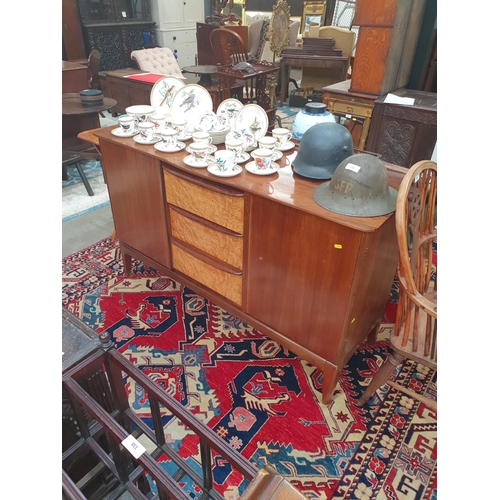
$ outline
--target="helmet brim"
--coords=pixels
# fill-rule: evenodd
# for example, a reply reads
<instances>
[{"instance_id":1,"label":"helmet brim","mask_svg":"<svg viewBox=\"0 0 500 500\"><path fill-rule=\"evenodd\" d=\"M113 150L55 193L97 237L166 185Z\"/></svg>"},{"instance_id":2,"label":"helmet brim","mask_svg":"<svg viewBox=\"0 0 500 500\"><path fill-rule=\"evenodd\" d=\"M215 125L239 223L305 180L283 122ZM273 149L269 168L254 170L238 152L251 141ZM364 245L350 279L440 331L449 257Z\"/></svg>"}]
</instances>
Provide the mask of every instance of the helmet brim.
<instances>
[{"instance_id":1,"label":"helmet brim","mask_svg":"<svg viewBox=\"0 0 500 500\"><path fill-rule=\"evenodd\" d=\"M337 199L333 198L330 188L330 180L316 187L313 193L313 198L315 202L324 208L332 212L342 215L364 217L372 217L384 215L394 212L396 207L397 191L389 186L389 191L384 197L384 199L377 198L373 199L368 203L360 203L358 199L353 200L348 197Z\"/></svg>"}]
</instances>

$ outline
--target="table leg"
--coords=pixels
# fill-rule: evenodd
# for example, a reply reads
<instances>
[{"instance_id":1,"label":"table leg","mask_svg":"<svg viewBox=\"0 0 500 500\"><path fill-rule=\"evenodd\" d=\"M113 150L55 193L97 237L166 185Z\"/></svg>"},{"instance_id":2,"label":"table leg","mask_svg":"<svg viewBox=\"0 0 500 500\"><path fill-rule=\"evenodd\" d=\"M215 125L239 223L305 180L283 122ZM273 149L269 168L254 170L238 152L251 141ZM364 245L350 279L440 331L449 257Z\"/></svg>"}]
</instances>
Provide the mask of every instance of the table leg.
<instances>
[{"instance_id":1,"label":"table leg","mask_svg":"<svg viewBox=\"0 0 500 500\"><path fill-rule=\"evenodd\" d=\"M282 107L286 94L286 89L288 88L290 72L290 66L286 64L282 60L281 65L281 77L280 100L280 104Z\"/></svg>"}]
</instances>

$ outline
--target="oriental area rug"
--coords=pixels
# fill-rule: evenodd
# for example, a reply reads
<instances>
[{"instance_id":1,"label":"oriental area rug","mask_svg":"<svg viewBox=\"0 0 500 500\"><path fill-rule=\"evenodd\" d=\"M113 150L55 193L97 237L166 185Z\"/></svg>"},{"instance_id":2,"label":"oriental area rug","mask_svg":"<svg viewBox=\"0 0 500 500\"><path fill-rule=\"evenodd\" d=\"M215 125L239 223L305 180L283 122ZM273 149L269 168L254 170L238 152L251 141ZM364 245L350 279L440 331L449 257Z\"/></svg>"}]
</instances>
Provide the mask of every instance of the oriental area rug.
<instances>
[{"instance_id":1,"label":"oriental area rug","mask_svg":"<svg viewBox=\"0 0 500 500\"><path fill-rule=\"evenodd\" d=\"M321 404L322 374L318 369L211 302L141 262L133 260L133 274L125 277L118 242L105 239L62 260L63 306L98 332L108 331L118 351L181 403L259 469L269 463L308 499L394 500L437 500L437 414L429 408L388 385L382 386L365 406L359 409L355 404L379 367L391 351L387 339L393 325L397 299L397 284L393 286L376 343L362 343L342 372L331 404ZM393 380L420 393L436 397L438 375L422 365L409 361L393 373ZM214 471L215 488L228 500L238 499L246 485L223 461L215 461ZM152 417L144 405L141 387L128 384L129 402L146 421ZM171 439L189 459L189 447L172 430Z\"/></svg>"}]
</instances>

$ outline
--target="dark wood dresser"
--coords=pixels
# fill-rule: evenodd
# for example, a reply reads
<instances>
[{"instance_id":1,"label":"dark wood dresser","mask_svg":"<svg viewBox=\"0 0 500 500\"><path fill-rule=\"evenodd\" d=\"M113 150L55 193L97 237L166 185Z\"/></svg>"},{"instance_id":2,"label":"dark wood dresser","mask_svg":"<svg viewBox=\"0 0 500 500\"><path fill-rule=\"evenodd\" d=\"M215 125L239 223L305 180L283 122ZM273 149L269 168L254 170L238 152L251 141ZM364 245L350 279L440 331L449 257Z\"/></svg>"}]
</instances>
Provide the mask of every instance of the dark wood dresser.
<instances>
[{"instance_id":1,"label":"dark wood dresser","mask_svg":"<svg viewBox=\"0 0 500 500\"><path fill-rule=\"evenodd\" d=\"M396 96L414 98L415 100L412 106L399 104L385 103L386 94L375 101L366 150L381 154L381 159L386 162L409 168L415 163L421 160L430 159L434 149L437 137L437 94L403 88L390 92Z\"/></svg>"}]
</instances>

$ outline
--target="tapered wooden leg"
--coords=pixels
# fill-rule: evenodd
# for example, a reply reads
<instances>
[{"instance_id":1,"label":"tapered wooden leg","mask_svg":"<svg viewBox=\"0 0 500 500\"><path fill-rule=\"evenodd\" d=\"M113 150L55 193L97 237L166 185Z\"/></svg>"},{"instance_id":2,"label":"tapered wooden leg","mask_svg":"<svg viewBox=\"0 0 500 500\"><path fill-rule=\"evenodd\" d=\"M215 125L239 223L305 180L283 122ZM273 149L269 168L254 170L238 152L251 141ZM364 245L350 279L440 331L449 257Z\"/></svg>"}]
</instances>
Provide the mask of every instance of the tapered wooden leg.
<instances>
[{"instance_id":1,"label":"tapered wooden leg","mask_svg":"<svg viewBox=\"0 0 500 500\"><path fill-rule=\"evenodd\" d=\"M400 365L405 359L395 352L389 359L387 359L377 372L370 383L357 403L357 406L363 406L366 402L375 392L375 391L389 380L390 376L396 367Z\"/></svg>"},{"instance_id":2,"label":"tapered wooden leg","mask_svg":"<svg viewBox=\"0 0 500 500\"><path fill-rule=\"evenodd\" d=\"M322 392L322 404L328 405L332 401L333 397L333 393L337 384L340 374L340 370L336 366L332 364L327 362L323 369L323 375L322 379L323 383Z\"/></svg>"},{"instance_id":3,"label":"tapered wooden leg","mask_svg":"<svg viewBox=\"0 0 500 500\"><path fill-rule=\"evenodd\" d=\"M127 254L122 251L122 256L124 267L124 273L126 276L130 276L131 272L131 268L132 266L131 262L132 260L131 256Z\"/></svg>"}]
</instances>

